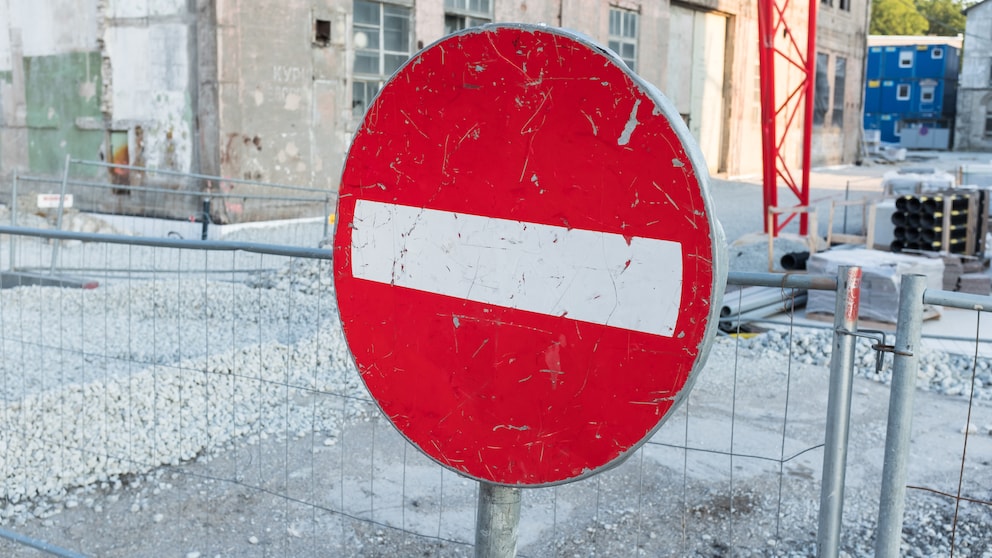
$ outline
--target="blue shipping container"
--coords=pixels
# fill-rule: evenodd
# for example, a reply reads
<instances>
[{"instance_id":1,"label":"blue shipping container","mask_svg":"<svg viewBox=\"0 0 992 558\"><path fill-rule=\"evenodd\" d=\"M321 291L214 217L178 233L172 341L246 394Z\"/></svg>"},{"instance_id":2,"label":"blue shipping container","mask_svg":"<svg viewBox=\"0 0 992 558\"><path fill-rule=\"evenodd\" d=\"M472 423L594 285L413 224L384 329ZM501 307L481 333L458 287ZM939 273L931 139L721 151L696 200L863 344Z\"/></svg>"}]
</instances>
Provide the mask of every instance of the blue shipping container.
<instances>
[{"instance_id":1,"label":"blue shipping container","mask_svg":"<svg viewBox=\"0 0 992 558\"><path fill-rule=\"evenodd\" d=\"M881 113L881 108L882 88L880 79L873 79L869 78L866 83L864 113Z\"/></svg>"},{"instance_id":2,"label":"blue shipping container","mask_svg":"<svg viewBox=\"0 0 992 558\"><path fill-rule=\"evenodd\" d=\"M911 111L913 99L913 88L914 82L909 79L898 80L884 79L881 83L881 100L879 112L885 114L906 113Z\"/></svg>"},{"instance_id":3,"label":"blue shipping container","mask_svg":"<svg viewBox=\"0 0 992 558\"><path fill-rule=\"evenodd\" d=\"M897 128L899 124L899 115L883 114L879 116L879 121L878 128L881 132L881 141L887 143L899 143L899 137L897 134Z\"/></svg>"},{"instance_id":4,"label":"blue shipping container","mask_svg":"<svg viewBox=\"0 0 992 558\"><path fill-rule=\"evenodd\" d=\"M883 47L882 58L882 73L881 77L884 79L909 79L915 77L916 55L916 46L887 46Z\"/></svg>"},{"instance_id":5,"label":"blue shipping container","mask_svg":"<svg viewBox=\"0 0 992 558\"><path fill-rule=\"evenodd\" d=\"M866 67L866 79L870 80L877 79L881 79L882 75L882 56L883 48L878 46L873 47L869 47L867 56Z\"/></svg>"}]
</instances>

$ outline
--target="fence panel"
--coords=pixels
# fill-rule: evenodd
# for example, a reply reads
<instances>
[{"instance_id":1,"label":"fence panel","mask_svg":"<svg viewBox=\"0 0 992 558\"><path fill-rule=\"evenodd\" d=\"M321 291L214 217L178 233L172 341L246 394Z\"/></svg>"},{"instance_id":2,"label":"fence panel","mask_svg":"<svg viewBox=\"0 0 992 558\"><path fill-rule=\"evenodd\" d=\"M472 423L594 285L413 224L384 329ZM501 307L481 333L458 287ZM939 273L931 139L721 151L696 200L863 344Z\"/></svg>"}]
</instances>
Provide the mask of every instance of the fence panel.
<instances>
[{"instance_id":1,"label":"fence panel","mask_svg":"<svg viewBox=\"0 0 992 558\"><path fill-rule=\"evenodd\" d=\"M414 449L383 419L360 382L340 332L326 250L260 244L114 236L1 227L0 233L42 251L56 239L64 241L56 275L67 270L98 282L97 288L21 287L0 290L0 391L3 395L0 440L0 528L85 555L126 556L168 553L190 556L344 555L349 556L468 556L474 552L478 484L442 468ZM523 491L518 553L523 556L625 555L809 555L815 553L829 386L830 327L823 335L787 319L751 340L737 327L715 341L707 366L687 400L658 433L620 465L579 483ZM0 554L18 556L34 552L0 533ZM858 556L860 534L844 530L840 547ZM859 473L853 487L860 491L879 477ZM855 390L854 420L860 420L859 390ZM854 444L877 444L854 431Z\"/></svg>"},{"instance_id":2,"label":"fence panel","mask_svg":"<svg viewBox=\"0 0 992 558\"><path fill-rule=\"evenodd\" d=\"M62 177L46 177L19 175L15 172L11 181L9 213L11 225L83 232L177 238L276 243L298 246L315 246L328 238L333 224L336 193L328 190L305 187L74 159L67 157ZM49 261L38 263L29 250L11 253L11 266L24 269L53 264L57 254L48 255ZM270 222L280 218L280 238L271 238L269 225L259 225L260 220Z\"/></svg>"},{"instance_id":3,"label":"fence panel","mask_svg":"<svg viewBox=\"0 0 992 558\"><path fill-rule=\"evenodd\" d=\"M904 364L893 369L893 389L886 443L886 467L883 471L877 555L886 557L903 555L992 556L992 540L987 536L992 525L992 473L989 466L992 461L992 396L988 339L982 339L983 313L992 310L992 297L925 289L919 277L903 277L904 288L899 321L907 323L905 338L896 341L896 355ZM974 311L974 332L969 353L948 356L932 347L945 348L950 340L946 336L929 343L919 341L924 303ZM913 396L918 386L925 390Z\"/></svg>"}]
</instances>

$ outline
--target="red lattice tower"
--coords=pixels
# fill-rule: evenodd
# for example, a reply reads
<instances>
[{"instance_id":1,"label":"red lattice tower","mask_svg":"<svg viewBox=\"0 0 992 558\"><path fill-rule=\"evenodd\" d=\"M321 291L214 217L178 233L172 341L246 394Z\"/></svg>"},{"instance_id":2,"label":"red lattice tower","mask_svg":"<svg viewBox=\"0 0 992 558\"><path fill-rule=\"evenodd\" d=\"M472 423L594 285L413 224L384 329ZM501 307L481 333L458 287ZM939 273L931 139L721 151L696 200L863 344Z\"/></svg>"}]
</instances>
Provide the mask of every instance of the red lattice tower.
<instances>
[{"instance_id":1,"label":"red lattice tower","mask_svg":"<svg viewBox=\"0 0 992 558\"><path fill-rule=\"evenodd\" d=\"M763 156L763 196L764 230L776 236L799 214L799 234L807 235L808 213L798 211L771 214L769 208L779 207L778 185L786 185L797 200L790 207L801 208L809 205L809 173L811 153L815 66L816 9L818 0L809 0L808 14L804 14L790 6L790 0L758 0L759 42L759 54ZM801 168L797 170L791 167L786 155L786 141L792 131L801 128ZM776 68L780 63L782 69L795 68L801 76L797 83L776 89ZM806 45L796 40L793 29L800 31L806 27Z\"/></svg>"}]
</instances>

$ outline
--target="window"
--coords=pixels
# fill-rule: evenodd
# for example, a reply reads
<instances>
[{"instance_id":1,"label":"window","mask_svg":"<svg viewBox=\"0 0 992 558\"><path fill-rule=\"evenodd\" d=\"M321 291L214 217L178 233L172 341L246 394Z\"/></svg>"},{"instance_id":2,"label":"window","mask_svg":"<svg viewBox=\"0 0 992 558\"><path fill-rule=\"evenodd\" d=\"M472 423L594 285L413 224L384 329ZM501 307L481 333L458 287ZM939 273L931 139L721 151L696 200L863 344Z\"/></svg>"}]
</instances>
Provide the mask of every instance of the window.
<instances>
[{"instance_id":1,"label":"window","mask_svg":"<svg viewBox=\"0 0 992 558\"><path fill-rule=\"evenodd\" d=\"M844 11L850 11L851 7L851 0L840 0L839 4L839 8Z\"/></svg>"},{"instance_id":2,"label":"window","mask_svg":"<svg viewBox=\"0 0 992 558\"><path fill-rule=\"evenodd\" d=\"M896 99L904 101L910 99L910 84L898 84L897 88Z\"/></svg>"},{"instance_id":3,"label":"window","mask_svg":"<svg viewBox=\"0 0 992 558\"><path fill-rule=\"evenodd\" d=\"M932 59L942 59L944 56L944 52L943 48L939 47L935 47L931 52L931 55Z\"/></svg>"},{"instance_id":4,"label":"window","mask_svg":"<svg viewBox=\"0 0 992 558\"><path fill-rule=\"evenodd\" d=\"M990 85L992 85L992 63L990 63L990 67L989 80Z\"/></svg>"},{"instance_id":5,"label":"window","mask_svg":"<svg viewBox=\"0 0 992 558\"><path fill-rule=\"evenodd\" d=\"M992 138L992 110L991 112L988 106L986 110L984 133L984 138Z\"/></svg>"},{"instance_id":6,"label":"window","mask_svg":"<svg viewBox=\"0 0 992 558\"><path fill-rule=\"evenodd\" d=\"M832 126L843 127L844 123L844 111L846 78L846 58L842 57L836 57L834 62L833 107L831 119Z\"/></svg>"},{"instance_id":7,"label":"window","mask_svg":"<svg viewBox=\"0 0 992 558\"><path fill-rule=\"evenodd\" d=\"M911 68L913 65L914 52L910 50L903 50L899 52L899 68Z\"/></svg>"},{"instance_id":8,"label":"window","mask_svg":"<svg viewBox=\"0 0 992 558\"><path fill-rule=\"evenodd\" d=\"M377 93L382 84L380 81L367 81L356 79L353 81L352 112L354 117L361 118Z\"/></svg>"},{"instance_id":9,"label":"window","mask_svg":"<svg viewBox=\"0 0 992 558\"><path fill-rule=\"evenodd\" d=\"M921 86L920 93L920 100L921 104L930 104L934 102L935 94L935 85L925 85Z\"/></svg>"},{"instance_id":10,"label":"window","mask_svg":"<svg viewBox=\"0 0 992 558\"><path fill-rule=\"evenodd\" d=\"M362 114L368 106L383 81L397 70L408 59L412 52L411 9L406 7L363 0L354 0L354 23L353 27L355 54L353 70L354 74L352 107L355 114Z\"/></svg>"},{"instance_id":11,"label":"window","mask_svg":"<svg viewBox=\"0 0 992 558\"><path fill-rule=\"evenodd\" d=\"M445 30L446 34L492 22L492 4L490 0L445 0Z\"/></svg>"},{"instance_id":12,"label":"window","mask_svg":"<svg viewBox=\"0 0 992 558\"><path fill-rule=\"evenodd\" d=\"M828 68L829 58L827 54L823 53L817 53L816 64L814 101L813 122L815 126L822 126L826 120L826 115L830 105L830 86L828 80Z\"/></svg>"},{"instance_id":13,"label":"window","mask_svg":"<svg viewBox=\"0 0 992 558\"><path fill-rule=\"evenodd\" d=\"M833 0L820 0L822 5L829 6L833 7Z\"/></svg>"},{"instance_id":14,"label":"window","mask_svg":"<svg viewBox=\"0 0 992 558\"><path fill-rule=\"evenodd\" d=\"M331 26L329 20L321 19L316 19L314 26L314 44L321 46L326 46L329 44L331 37Z\"/></svg>"},{"instance_id":15,"label":"window","mask_svg":"<svg viewBox=\"0 0 992 558\"><path fill-rule=\"evenodd\" d=\"M609 48L619 55L620 57L630 69L636 71L637 53L637 38L638 14L634 11L611 8L609 15Z\"/></svg>"}]
</instances>

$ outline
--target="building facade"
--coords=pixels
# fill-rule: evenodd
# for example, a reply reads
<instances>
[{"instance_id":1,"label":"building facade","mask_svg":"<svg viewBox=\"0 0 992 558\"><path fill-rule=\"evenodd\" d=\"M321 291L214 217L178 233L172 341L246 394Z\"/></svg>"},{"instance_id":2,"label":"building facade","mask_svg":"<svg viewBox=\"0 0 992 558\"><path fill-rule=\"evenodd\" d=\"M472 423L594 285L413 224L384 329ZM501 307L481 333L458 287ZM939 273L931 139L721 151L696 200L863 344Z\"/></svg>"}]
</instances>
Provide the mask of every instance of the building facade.
<instances>
[{"instance_id":1,"label":"building facade","mask_svg":"<svg viewBox=\"0 0 992 558\"><path fill-rule=\"evenodd\" d=\"M954 145L956 149L970 151L992 151L992 3L986 0L971 6L965 10L966 22L963 57L959 85Z\"/></svg>"},{"instance_id":2,"label":"building facade","mask_svg":"<svg viewBox=\"0 0 992 558\"><path fill-rule=\"evenodd\" d=\"M950 149L955 119L962 38L939 37L871 36L869 40L866 71L864 110L864 126L866 130L878 130L881 141L909 148Z\"/></svg>"},{"instance_id":3,"label":"building facade","mask_svg":"<svg viewBox=\"0 0 992 558\"><path fill-rule=\"evenodd\" d=\"M0 51L0 175L8 176L14 168L27 173L57 174L67 153L79 159L98 159L267 182L335 190L350 141L374 95L392 73L420 49L454 31L489 22L541 23L576 30L617 52L630 67L672 100L698 142L711 172L732 176L760 174L761 150L756 3L742 0L385 0L285 0L276 4L245 0L0 0ZM850 163L858 156L862 71L867 23L867 0L823 0L819 9L814 165ZM217 221L235 221L271 217L262 206L231 204L215 208ZM795 71L781 70L776 75L784 87L800 79ZM798 167L800 137L788 139L790 157ZM240 184L214 185L235 192L263 188ZM805 17L806 6L792 5L798 16ZM176 188L202 188L203 184L189 183Z\"/></svg>"}]
</instances>

